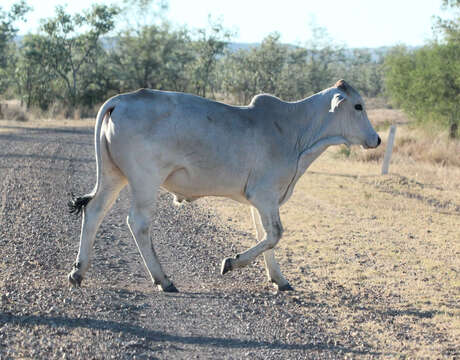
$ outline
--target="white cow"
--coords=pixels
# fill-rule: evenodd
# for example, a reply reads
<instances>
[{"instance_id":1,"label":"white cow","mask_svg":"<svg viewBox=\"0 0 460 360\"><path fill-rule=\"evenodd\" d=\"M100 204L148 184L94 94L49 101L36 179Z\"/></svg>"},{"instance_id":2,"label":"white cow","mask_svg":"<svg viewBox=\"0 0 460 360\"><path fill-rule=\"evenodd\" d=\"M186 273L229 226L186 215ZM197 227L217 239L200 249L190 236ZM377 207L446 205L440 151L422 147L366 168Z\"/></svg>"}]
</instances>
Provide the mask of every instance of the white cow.
<instances>
[{"instance_id":1,"label":"white cow","mask_svg":"<svg viewBox=\"0 0 460 360\"><path fill-rule=\"evenodd\" d=\"M75 286L79 286L90 264L90 255L98 226L123 187L129 182L131 193L131 207L127 221L153 283L166 292L177 292L176 288L164 273L153 248L149 236L150 214L157 201L157 190L161 187L174 194L178 201L191 201L204 196L222 196L250 205L259 243L233 258L223 259L221 274L251 263L260 254L264 255L268 279L281 290L293 289L281 273L273 251L283 232L278 208L289 199L296 183L312 162L331 145L346 144L357 144L367 148L376 148L380 143L380 139L368 120L362 98L350 85L341 79L334 86L298 102L285 102L271 95L257 95L248 106L236 107L188 94L144 89L112 97L99 110L95 126L95 146L97 166L97 182L92 193L72 200L69 204L71 212L83 212L80 246L76 262L67 279Z\"/></svg>"}]
</instances>

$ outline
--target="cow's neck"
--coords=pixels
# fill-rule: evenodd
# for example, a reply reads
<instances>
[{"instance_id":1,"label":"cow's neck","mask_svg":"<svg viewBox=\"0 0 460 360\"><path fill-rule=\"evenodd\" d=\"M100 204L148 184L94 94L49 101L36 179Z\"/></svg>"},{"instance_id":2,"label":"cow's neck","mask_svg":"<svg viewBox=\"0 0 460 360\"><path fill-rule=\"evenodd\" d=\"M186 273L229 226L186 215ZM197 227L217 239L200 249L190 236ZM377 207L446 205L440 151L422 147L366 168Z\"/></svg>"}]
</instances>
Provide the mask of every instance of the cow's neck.
<instances>
[{"instance_id":1,"label":"cow's neck","mask_svg":"<svg viewBox=\"0 0 460 360\"><path fill-rule=\"evenodd\" d=\"M304 153L317 153L321 150L324 151L328 146L338 144L339 138L328 135L329 116L331 115L329 112L332 94L327 90L322 92L318 93L298 102L290 103L291 108L289 112L291 115L291 122L294 128L293 144L299 156Z\"/></svg>"},{"instance_id":2,"label":"cow's neck","mask_svg":"<svg viewBox=\"0 0 460 360\"><path fill-rule=\"evenodd\" d=\"M294 108L295 119L294 123L297 123L297 138L295 142L295 146L298 157L298 165L296 177L300 177L315 160L330 146L346 143L346 141L342 136L332 135L328 133L329 120L330 112L329 112L332 96L332 92L328 89L295 103L290 103Z\"/></svg>"},{"instance_id":3,"label":"cow's neck","mask_svg":"<svg viewBox=\"0 0 460 360\"><path fill-rule=\"evenodd\" d=\"M291 103L287 103L288 109L288 120L291 125L291 141L294 151L297 155L297 165L295 174L284 194L280 201L280 205L289 199L298 180L305 172L308 168L329 146L341 144L345 141L342 136L331 136L328 134L329 112L332 95L329 90L325 90L301 101Z\"/></svg>"}]
</instances>

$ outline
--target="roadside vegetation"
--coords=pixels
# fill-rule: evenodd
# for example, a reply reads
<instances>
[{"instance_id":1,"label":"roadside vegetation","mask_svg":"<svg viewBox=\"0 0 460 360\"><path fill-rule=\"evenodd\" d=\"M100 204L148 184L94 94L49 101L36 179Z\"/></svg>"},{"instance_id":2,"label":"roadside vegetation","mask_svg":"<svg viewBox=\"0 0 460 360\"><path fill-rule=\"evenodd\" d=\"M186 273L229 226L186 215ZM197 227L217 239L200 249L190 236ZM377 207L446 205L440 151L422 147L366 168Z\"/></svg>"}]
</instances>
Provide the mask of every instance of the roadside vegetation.
<instances>
[{"instance_id":1,"label":"roadside vegetation","mask_svg":"<svg viewBox=\"0 0 460 360\"><path fill-rule=\"evenodd\" d=\"M97 107L111 95L144 87L189 92L238 104L247 104L254 95L262 92L271 93L285 100L297 100L330 86L340 78L345 78L367 97L381 96L383 85L382 69L384 50L348 49L334 42L323 28L312 24L313 38L303 44L289 45L281 43L279 33L268 34L261 44L231 44L233 34L210 16L208 26L199 30L171 24L166 20L164 3L154 1L130 0L122 2L122 6L95 5L79 14L71 15L62 7L57 7L54 14L42 20L40 29L20 37L16 36L20 22L25 21L32 9L22 0L10 9L1 9L0 43L2 58L0 64L0 100L18 99L28 112L32 111L43 117L84 117L94 115Z\"/></svg>"},{"instance_id":2,"label":"roadside vegetation","mask_svg":"<svg viewBox=\"0 0 460 360\"><path fill-rule=\"evenodd\" d=\"M383 159L386 148L389 129L391 125L397 125L397 130L393 150L392 163L428 163L442 167L449 166L460 167L460 143L459 139L452 139L449 135L448 129L439 123L425 123L421 125L414 121L401 110L382 108L368 110L368 115L376 130L382 139L382 145L376 149L372 150L366 150L356 147L352 147L340 146L336 152L336 156L362 162L373 162L381 164Z\"/></svg>"},{"instance_id":3,"label":"roadside vegetation","mask_svg":"<svg viewBox=\"0 0 460 360\"><path fill-rule=\"evenodd\" d=\"M9 9L0 9L0 118L25 119L29 116L3 110L5 100L17 99L25 111L40 117L80 118L93 116L101 103L114 94L142 88L151 88L189 92L235 104L247 104L254 94L264 92L273 94L285 100L298 100L330 86L340 78L346 78L363 96L401 108L415 123L427 125L429 129L448 129L449 139L457 138L460 115L460 16L460 4L458 0L441 0L446 17L435 19L433 40L421 48L408 48L400 45L390 49L349 49L331 39L325 29L312 24L312 38L303 44L289 45L281 43L279 33L268 34L260 44L231 44L233 34L210 16L207 28L193 29L169 23L166 16L167 1L126 0L117 5L96 4L79 14L70 15L63 6L56 7L54 15L42 20L39 30L17 38L18 26L34 10L21 0Z\"/></svg>"}]
</instances>

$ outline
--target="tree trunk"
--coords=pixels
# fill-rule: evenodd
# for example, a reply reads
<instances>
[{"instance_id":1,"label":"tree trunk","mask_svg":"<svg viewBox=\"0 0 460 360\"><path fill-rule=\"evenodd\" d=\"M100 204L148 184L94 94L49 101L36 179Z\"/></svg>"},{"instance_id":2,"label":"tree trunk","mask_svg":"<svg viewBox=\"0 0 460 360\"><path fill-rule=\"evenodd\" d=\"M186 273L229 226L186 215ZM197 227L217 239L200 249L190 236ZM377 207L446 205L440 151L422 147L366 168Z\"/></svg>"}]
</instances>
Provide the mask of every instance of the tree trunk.
<instances>
[{"instance_id":1,"label":"tree trunk","mask_svg":"<svg viewBox=\"0 0 460 360\"><path fill-rule=\"evenodd\" d=\"M456 139L458 134L458 123L454 121L451 121L450 125L449 134L449 138L452 139Z\"/></svg>"},{"instance_id":2,"label":"tree trunk","mask_svg":"<svg viewBox=\"0 0 460 360\"><path fill-rule=\"evenodd\" d=\"M449 129L449 138L451 139L455 139L458 137L459 113L458 109L454 109L450 114Z\"/></svg>"}]
</instances>

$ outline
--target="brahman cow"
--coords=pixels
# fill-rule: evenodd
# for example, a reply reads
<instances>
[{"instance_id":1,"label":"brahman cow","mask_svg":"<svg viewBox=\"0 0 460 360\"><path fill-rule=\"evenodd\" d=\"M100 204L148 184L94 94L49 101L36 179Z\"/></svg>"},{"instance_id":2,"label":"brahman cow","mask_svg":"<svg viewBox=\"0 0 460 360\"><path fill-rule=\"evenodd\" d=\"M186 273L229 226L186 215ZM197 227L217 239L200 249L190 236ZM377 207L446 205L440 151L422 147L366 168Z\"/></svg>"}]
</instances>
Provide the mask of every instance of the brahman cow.
<instances>
[{"instance_id":1,"label":"brahman cow","mask_svg":"<svg viewBox=\"0 0 460 360\"><path fill-rule=\"evenodd\" d=\"M204 196L217 196L226 197L251 206L253 220L256 228L258 243L246 251L223 260L221 274L250 264L258 255L263 254L268 278L280 291L293 289L282 274L275 258L273 249L281 238L283 231L278 208L289 199L299 178L316 158L330 146L340 144L361 145L365 148L375 148L382 142L367 118L362 96L342 79L331 87L298 102L285 102L276 97L265 94L255 96L248 106L232 106L189 94L144 89L111 97L99 110L95 126L95 148L97 168L97 182L92 193L70 200L69 205L72 212L83 212L80 246L76 262L68 277L71 284L79 286L90 262L90 256L96 232L103 218L124 186L130 184L131 205L127 223L154 284L166 292L177 292L176 288L163 271L149 238L150 215L157 202L157 190L161 187L174 194L177 201L192 201Z\"/></svg>"}]
</instances>

